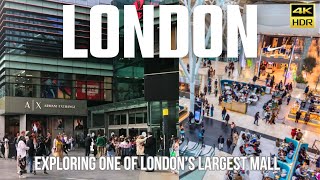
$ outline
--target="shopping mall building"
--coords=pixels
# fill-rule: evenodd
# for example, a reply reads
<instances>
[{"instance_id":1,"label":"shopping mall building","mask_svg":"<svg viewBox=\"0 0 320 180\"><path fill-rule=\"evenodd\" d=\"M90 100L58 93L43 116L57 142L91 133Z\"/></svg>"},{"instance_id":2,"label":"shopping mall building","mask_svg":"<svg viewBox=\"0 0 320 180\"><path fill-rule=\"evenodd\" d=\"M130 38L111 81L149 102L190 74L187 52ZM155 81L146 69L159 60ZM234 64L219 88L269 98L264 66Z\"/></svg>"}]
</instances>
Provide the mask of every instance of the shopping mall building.
<instances>
[{"instance_id":1,"label":"shopping mall building","mask_svg":"<svg viewBox=\"0 0 320 180\"><path fill-rule=\"evenodd\" d=\"M297 74L301 73L307 79L310 86L314 88L320 75L320 66L318 65L314 70L312 74L306 74L303 70L303 60L308 57L313 57L320 63L320 19L318 13L320 10L320 5L315 3L315 28L290 28L290 4L264 4L265 2L257 2L258 12L258 57L255 59L247 58L245 63L241 63L242 69L242 75L246 78L252 79L253 76L260 74L260 79L265 80L267 74L275 75L277 84L280 80L288 82L296 82ZM289 68L288 72L285 77L284 71L286 67ZM289 1L290 3L294 3L294 1ZM275 49L270 51L269 49Z\"/></svg>"},{"instance_id":2,"label":"shopping mall building","mask_svg":"<svg viewBox=\"0 0 320 180\"><path fill-rule=\"evenodd\" d=\"M173 74L178 77L178 73L174 73L178 67L175 59L164 61L157 58L151 59L163 64L155 72L140 55L133 59L125 59L121 57L122 52L114 59L98 59L91 56L85 59L62 59L62 41L63 31L62 8L64 4L76 4L76 33L76 48L82 48L89 49L89 35L90 26L89 17L90 7L99 4L110 4L110 1L100 0L77 1L73 0L47 0L43 1L27 0L2 0L0 4L0 43L0 57L1 61L0 68L1 77L0 90L0 139L6 133L11 136L22 130L31 130L43 133L51 132L55 135L63 132L81 139L84 134L101 129L107 134L113 132L119 135L136 135L153 127L157 128L159 134L163 118L163 109L169 109L169 119L173 122L177 120L177 100L170 98L152 99L152 92L148 99L144 97L146 91L145 80L154 72L159 74L163 71ZM122 14L123 4L129 3L117 1L112 3L117 6ZM102 24L103 29L102 36L106 38L106 22ZM158 15L155 9L155 25L157 28ZM124 37L120 27L120 37ZM123 46L123 40L120 40L120 46ZM164 1L163 3L172 3L172 1ZM146 74L147 70L151 72ZM175 96L177 98L178 90ZM157 64L153 61L153 65Z\"/></svg>"}]
</instances>

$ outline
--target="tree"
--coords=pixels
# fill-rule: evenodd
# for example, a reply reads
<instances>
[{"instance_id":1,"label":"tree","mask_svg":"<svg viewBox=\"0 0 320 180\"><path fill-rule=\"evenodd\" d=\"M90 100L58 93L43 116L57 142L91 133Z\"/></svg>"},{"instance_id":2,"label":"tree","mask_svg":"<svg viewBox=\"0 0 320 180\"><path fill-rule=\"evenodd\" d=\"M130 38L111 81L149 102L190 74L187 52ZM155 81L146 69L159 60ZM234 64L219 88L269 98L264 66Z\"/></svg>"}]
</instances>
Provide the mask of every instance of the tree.
<instances>
[{"instance_id":1,"label":"tree","mask_svg":"<svg viewBox=\"0 0 320 180\"><path fill-rule=\"evenodd\" d=\"M187 67L182 58L179 58L179 62L183 70L183 71L186 76L189 83L190 95L190 103L189 110L190 112L194 112L195 95L195 82L201 62L203 58L197 57L194 55L193 50L192 42L193 38L192 36L193 32L193 26L191 22L191 17L193 17L193 11L196 6L205 4L208 5L215 5L220 6L223 11L223 18L224 22L223 23L222 32L226 31L227 22L226 24L227 15L226 10L227 10L226 5L235 5L239 4L240 0L185 0L181 0L182 1L181 3L188 8L189 14L188 23L189 21L189 29L188 33L189 41L188 58L189 70L188 72ZM210 32L211 30L211 25L208 25L206 28L205 44L207 47L210 46L209 42L211 34ZM226 38L226 33L223 33L223 38L224 40L223 47L227 47L225 42ZM206 22L210 22L210 18L209 15L206 19ZM207 23L205 24L209 24L211 23Z\"/></svg>"},{"instance_id":2,"label":"tree","mask_svg":"<svg viewBox=\"0 0 320 180\"><path fill-rule=\"evenodd\" d=\"M313 57L309 57L311 56L307 57L303 60L303 70L310 74L312 73L314 68L315 68L317 63L315 58Z\"/></svg>"}]
</instances>

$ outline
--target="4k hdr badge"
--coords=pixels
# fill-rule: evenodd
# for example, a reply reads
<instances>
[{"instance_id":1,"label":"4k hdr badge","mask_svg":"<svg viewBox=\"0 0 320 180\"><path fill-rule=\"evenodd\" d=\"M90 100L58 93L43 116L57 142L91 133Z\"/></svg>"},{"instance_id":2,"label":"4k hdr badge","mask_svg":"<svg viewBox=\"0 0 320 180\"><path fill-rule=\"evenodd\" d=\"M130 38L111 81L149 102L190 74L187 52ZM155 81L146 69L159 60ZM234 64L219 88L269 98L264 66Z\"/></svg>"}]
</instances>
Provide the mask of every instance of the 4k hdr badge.
<instances>
[{"instance_id":1,"label":"4k hdr badge","mask_svg":"<svg viewBox=\"0 0 320 180\"><path fill-rule=\"evenodd\" d=\"M315 4L290 4L290 27L293 28L314 28L315 26Z\"/></svg>"}]
</instances>

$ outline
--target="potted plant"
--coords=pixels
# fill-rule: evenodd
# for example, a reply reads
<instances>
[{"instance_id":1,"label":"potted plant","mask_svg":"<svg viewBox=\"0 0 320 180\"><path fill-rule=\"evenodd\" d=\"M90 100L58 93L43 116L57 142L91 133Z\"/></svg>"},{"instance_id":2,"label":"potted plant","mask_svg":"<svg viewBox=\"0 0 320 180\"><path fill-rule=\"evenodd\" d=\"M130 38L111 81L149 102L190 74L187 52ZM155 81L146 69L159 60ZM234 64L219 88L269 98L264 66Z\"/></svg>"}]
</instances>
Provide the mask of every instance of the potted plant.
<instances>
[{"instance_id":1,"label":"potted plant","mask_svg":"<svg viewBox=\"0 0 320 180\"><path fill-rule=\"evenodd\" d=\"M303 61L303 65L302 70L304 70L308 75L308 73L310 74L312 73L314 68L316 67L317 63L315 58L313 57L306 57Z\"/></svg>"},{"instance_id":2,"label":"potted plant","mask_svg":"<svg viewBox=\"0 0 320 180\"><path fill-rule=\"evenodd\" d=\"M296 78L296 84L297 82L296 87L296 88L303 89L305 89L307 85L308 81L306 81L301 73L299 73Z\"/></svg>"}]
</instances>

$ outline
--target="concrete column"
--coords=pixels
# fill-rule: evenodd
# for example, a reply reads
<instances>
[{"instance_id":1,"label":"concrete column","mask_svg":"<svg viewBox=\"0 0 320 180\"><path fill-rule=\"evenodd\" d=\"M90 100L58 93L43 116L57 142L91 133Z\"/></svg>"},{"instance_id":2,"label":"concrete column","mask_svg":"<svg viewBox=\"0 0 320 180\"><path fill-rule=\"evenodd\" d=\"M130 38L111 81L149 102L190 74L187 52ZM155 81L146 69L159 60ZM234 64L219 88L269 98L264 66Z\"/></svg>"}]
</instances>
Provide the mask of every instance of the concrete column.
<instances>
[{"instance_id":1,"label":"concrete column","mask_svg":"<svg viewBox=\"0 0 320 180\"><path fill-rule=\"evenodd\" d=\"M129 111L126 111L126 133L128 137L129 135Z\"/></svg>"},{"instance_id":2,"label":"concrete column","mask_svg":"<svg viewBox=\"0 0 320 180\"><path fill-rule=\"evenodd\" d=\"M26 131L27 130L26 123L27 125L26 118L26 114L22 115L20 115L20 126L19 131L21 132L22 131Z\"/></svg>"},{"instance_id":3,"label":"concrete column","mask_svg":"<svg viewBox=\"0 0 320 180\"><path fill-rule=\"evenodd\" d=\"M0 116L0 139L4 139L3 138L5 134L5 116Z\"/></svg>"}]
</instances>

